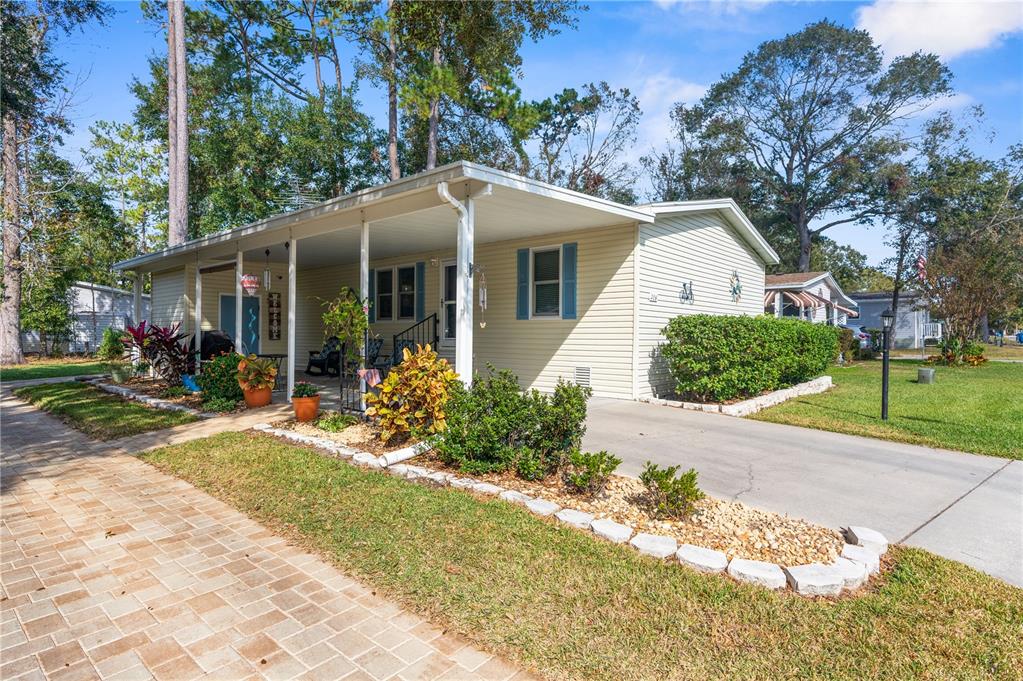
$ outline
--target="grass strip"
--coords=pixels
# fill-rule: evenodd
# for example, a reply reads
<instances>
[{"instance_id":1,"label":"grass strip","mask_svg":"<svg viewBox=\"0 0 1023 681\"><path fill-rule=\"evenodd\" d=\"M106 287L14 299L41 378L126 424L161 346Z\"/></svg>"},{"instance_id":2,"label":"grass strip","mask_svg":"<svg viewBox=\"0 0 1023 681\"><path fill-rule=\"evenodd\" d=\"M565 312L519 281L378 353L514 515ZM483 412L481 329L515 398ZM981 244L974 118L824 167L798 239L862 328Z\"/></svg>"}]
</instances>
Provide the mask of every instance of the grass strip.
<instances>
[{"instance_id":1,"label":"grass strip","mask_svg":"<svg viewBox=\"0 0 1023 681\"><path fill-rule=\"evenodd\" d=\"M891 363L888 422L880 421L881 389L881 361L871 361L829 370L836 385L825 393L800 397L760 412L750 418L760 420L1013 459L1023 459L1023 401L1018 397L1023 382L1023 364L993 362L977 367L936 367L936 383L928 385L915 382L920 362L900 361Z\"/></svg>"},{"instance_id":2,"label":"grass strip","mask_svg":"<svg viewBox=\"0 0 1023 681\"><path fill-rule=\"evenodd\" d=\"M197 417L187 413L153 408L116 396L84 383L71 381L22 387L14 391L15 395L29 401L40 408L57 416L70 426L98 440L110 440L196 421Z\"/></svg>"},{"instance_id":3,"label":"grass strip","mask_svg":"<svg viewBox=\"0 0 1023 681\"><path fill-rule=\"evenodd\" d=\"M369 471L257 433L229 433L145 453L142 459L205 490L292 539L330 558L342 569L485 648L553 679L804 678L1010 677L1023 667L1019 634L1023 621L1023 592L962 565L918 549L894 548L895 568L876 589L857 598L815 601L738 584L641 557L632 551L535 517L511 503L480 499L459 490L425 488L377 471Z\"/></svg>"}]
</instances>

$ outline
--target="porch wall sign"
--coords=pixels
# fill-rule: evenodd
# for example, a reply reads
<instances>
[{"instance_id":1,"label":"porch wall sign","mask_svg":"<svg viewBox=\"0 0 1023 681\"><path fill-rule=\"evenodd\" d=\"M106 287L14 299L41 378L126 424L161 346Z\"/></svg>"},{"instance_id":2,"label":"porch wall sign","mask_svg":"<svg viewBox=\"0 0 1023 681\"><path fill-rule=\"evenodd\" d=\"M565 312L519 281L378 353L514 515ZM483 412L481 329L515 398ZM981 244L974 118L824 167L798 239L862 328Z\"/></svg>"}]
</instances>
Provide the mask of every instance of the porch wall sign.
<instances>
[{"instance_id":1,"label":"porch wall sign","mask_svg":"<svg viewBox=\"0 0 1023 681\"><path fill-rule=\"evenodd\" d=\"M740 303L742 295L742 284L737 270L733 270L729 283L729 290L733 303Z\"/></svg>"},{"instance_id":2,"label":"porch wall sign","mask_svg":"<svg viewBox=\"0 0 1023 681\"><path fill-rule=\"evenodd\" d=\"M684 304L693 304L695 301L693 286L693 281L682 282L678 297L680 302Z\"/></svg>"},{"instance_id":3,"label":"porch wall sign","mask_svg":"<svg viewBox=\"0 0 1023 681\"><path fill-rule=\"evenodd\" d=\"M268 314L269 340L280 340L281 336L281 293L277 292L272 292L267 295L268 305Z\"/></svg>"}]
</instances>

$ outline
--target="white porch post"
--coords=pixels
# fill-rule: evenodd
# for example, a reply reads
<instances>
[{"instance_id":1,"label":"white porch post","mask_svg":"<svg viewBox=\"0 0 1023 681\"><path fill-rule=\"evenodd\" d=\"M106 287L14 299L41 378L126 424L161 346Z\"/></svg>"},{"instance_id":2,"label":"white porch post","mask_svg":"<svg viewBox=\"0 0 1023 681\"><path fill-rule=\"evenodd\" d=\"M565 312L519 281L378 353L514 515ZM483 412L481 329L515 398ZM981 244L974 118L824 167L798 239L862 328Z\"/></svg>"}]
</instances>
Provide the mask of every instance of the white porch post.
<instances>
[{"instance_id":1,"label":"white porch post","mask_svg":"<svg viewBox=\"0 0 1023 681\"><path fill-rule=\"evenodd\" d=\"M360 291L359 295L364 305L370 305L374 302L368 300L369 294L369 224L363 215L361 221L360 252ZM360 408L365 412L365 403L364 396L368 388L364 376L360 381ZM367 350L364 338L361 355L360 366L364 369L369 368L365 365Z\"/></svg>"},{"instance_id":2,"label":"white porch post","mask_svg":"<svg viewBox=\"0 0 1023 681\"><path fill-rule=\"evenodd\" d=\"M297 289L297 239L290 238L288 244L288 320L287 343L287 400L291 401L295 382L296 368L296 311Z\"/></svg>"},{"instance_id":3,"label":"white porch post","mask_svg":"<svg viewBox=\"0 0 1023 681\"><path fill-rule=\"evenodd\" d=\"M783 294L780 292L776 292L774 296L774 311L775 317L779 318L782 316L783 304Z\"/></svg>"},{"instance_id":4,"label":"white porch post","mask_svg":"<svg viewBox=\"0 0 1023 681\"><path fill-rule=\"evenodd\" d=\"M240 246L236 249L235 278L235 337L234 339L236 351L242 354L243 350L242 340L243 336L242 330L243 318L242 310L243 308L243 291L242 287L243 263L243 254Z\"/></svg>"},{"instance_id":5,"label":"white porch post","mask_svg":"<svg viewBox=\"0 0 1023 681\"><path fill-rule=\"evenodd\" d=\"M838 326L839 322L839 312L838 307L833 305L832 308L832 322L834 326Z\"/></svg>"},{"instance_id":6,"label":"white porch post","mask_svg":"<svg viewBox=\"0 0 1023 681\"><path fill-rule=\"evenodd\" d=\"M200 371L201 345L202 319L202 277L200 264L197 260L196 264L194 288L195 301L194 306L194 327L193 334L195 345L195 368L197 375Z\"/></svg>"},{"instance_id":7,"label":"white porch post","mask_svg":"<svg viewBox=\"0 0 1023 681\"><path fill-rule=\"evenodd\" d=\"M456 342L455 369L466 386L471 384L473 373L473 275L475 212L475 200L471 197L467 197L464 212L460 213L458 222L456 274L457 278L456 297Z\"/></svg>"}]
</instances>

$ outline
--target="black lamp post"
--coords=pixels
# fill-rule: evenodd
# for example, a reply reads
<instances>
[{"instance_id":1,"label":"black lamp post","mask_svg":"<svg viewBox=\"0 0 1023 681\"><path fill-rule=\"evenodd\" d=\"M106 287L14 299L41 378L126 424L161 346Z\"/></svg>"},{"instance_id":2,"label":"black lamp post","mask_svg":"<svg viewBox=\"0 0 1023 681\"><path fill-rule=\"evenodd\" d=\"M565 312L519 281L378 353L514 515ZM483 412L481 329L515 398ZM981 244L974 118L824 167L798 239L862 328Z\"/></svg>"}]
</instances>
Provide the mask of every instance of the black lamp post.
<instances>
[{"instance_id":1,"label":"black lamp post","mask_svg":"<svg viewBox=\"0 0 1023 681\"><path fill-rule=\"evenodd\" d=\"M889 307L881 314L882 326L882 358L883 362L882 371L882 399L881 416L882 420L888 420L889 365L889 335L895 318L893 313Z\"/></svg>"}]
</instances>

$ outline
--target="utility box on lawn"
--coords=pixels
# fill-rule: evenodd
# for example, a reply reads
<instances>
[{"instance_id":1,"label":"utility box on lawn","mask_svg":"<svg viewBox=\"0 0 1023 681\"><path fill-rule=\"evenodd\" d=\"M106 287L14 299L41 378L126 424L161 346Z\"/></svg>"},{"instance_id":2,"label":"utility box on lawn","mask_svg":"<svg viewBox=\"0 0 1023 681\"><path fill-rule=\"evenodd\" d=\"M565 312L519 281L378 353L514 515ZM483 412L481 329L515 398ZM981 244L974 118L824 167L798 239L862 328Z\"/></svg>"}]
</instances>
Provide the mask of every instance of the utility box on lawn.
<instances>
[{"instance_id":1,"label":"utility box on lawn","mask_svg":"<svg viewBox=\"0 0 1023 681\"><path fill-rule=\"evenodd\" d=\"M917 382L920 384L933 384L935 379L935 368L918 368L918 378Z\"/></svg>"}]
</instances>

